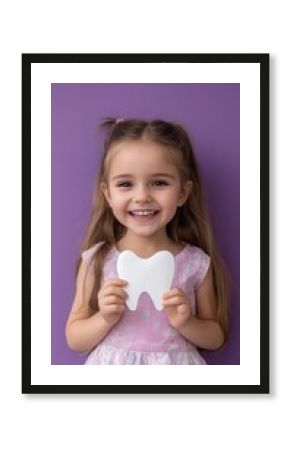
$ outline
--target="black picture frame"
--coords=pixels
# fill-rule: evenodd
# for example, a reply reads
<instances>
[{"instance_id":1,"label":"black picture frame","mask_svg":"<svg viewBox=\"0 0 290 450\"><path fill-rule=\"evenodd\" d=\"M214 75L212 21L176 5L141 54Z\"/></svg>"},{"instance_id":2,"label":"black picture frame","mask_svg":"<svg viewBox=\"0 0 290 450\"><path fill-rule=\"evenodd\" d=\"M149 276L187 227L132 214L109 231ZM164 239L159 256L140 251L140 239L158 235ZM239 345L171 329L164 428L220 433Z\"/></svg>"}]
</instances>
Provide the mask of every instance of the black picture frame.
<instances>
[{"instance_id":1,"label":"black picture frame","mask_svg":"<svg viewBox=\"0 0 290 450\"><path fill-rule=\"evenodd\" d=\"M269 393L269 60L270 54L228 53L230 54L22 54L22 393L53 393L138 394L220 394L233 393L248 394ZM31 347L32 343L31 324L31 181L31 68L33 64L63 63L67 64L100 63L113 63L121 64L134 63L187 63L191 64L202 63L207 64L226 63L237 64L235 63L259 64L260 74L260 195L260 364L260 384L247 384L221 385L216 384L200 385L82 385L46 384L32 384L31 361Z\"/></svg>"}]
</instances>

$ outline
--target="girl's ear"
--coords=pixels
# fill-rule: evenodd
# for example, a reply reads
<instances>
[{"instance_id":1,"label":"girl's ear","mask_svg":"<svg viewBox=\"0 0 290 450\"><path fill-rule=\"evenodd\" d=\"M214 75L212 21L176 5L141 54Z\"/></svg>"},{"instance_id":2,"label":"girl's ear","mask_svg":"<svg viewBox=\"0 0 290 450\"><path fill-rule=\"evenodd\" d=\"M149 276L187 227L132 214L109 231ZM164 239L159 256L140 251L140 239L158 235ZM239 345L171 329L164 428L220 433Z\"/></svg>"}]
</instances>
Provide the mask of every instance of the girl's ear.
<instances>
[{"instance_id":1,"label":"girl's ear","mask_svg":"<svg viewBox=\"0 0 290 450\"><path fill-rule=\"evenodd\" d=\"M187 182L183 184L180 194L178 204L178 206L182 206L185 203L193 188L193 182L190 180L187 181Z\"/></svg>"}]
</instances>

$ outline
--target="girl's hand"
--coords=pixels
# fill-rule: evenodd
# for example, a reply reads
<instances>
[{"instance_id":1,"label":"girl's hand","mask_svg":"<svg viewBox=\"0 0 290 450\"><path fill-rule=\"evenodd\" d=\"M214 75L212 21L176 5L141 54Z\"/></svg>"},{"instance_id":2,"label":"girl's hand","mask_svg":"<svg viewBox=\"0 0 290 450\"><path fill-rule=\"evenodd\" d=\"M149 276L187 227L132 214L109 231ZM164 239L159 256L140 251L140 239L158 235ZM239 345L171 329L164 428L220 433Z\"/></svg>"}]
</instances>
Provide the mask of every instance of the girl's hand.
<instances>
[{"instance_id":1,"label":"girl's hand","mask_svg":"<svg viewBox=\"0 0 290 450\"><path fill-rule=\"evenodd\" d=\"M117 278L106 281L101 288L98 294L98 299L99 313L110 326L112 326L119 321L124 312L125 308L125 302L127 298L127 294L123 288L127 283L126 281Z\"/></svg>"},{"instance_id":2,"label":"girl's hand","mask_svg":"<svg viewBox=\"0 0 290 450\"><path fill-rule=\"evenodd\" d=\"M181 289L176 288L169 291L162 296L162 301L164 308L164 310L171 325L177 330L184 325L191 315L191 307L190 302L188 298Z\"/></svg>"}]
</instances>

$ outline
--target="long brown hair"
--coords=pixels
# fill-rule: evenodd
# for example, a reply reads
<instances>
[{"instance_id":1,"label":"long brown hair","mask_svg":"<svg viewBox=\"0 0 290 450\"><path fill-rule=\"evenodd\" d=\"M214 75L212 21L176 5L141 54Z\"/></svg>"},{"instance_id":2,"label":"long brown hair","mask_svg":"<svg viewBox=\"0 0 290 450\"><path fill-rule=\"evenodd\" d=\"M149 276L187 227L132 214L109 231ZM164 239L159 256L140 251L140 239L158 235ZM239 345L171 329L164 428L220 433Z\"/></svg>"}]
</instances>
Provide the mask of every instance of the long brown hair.
<instances>
[{"instance_id":1,"label":"long brown hair","mask_svg":"<svg viewBox=\"0 0 290 450\"><path fill-rule=\"evenodd\" d=\"M122 141L146 139L159 144L176 159L181 179L187 181L191 180L193 184L193 189L183 206L178 208L174 217L167 226L167 234L174 241L179 243L184 242L197 246L206 252L211 258L214 288L217 305L217 318L227 338L229 324L228 311L229 276L215 244L202 188L201 179L190 139L182 124L160 120L149 121L134 119L122 120L115 118L105 118L100 125L106 132L103 154L99 170L99 174L94 195L92 210L81 249L81 253L97 243L104 242L93 255L91 262L94 272L94 284L89 303L92 310L97 312L98 308L97 295L101 285L102 271L106 255L112 247L124 236L126 229L114 216L106 200L101 188L101 182L107 182L110 150L111 146ZM80 254L76 267L76 277L82 260Z\"/></svg>"}]
</instances>

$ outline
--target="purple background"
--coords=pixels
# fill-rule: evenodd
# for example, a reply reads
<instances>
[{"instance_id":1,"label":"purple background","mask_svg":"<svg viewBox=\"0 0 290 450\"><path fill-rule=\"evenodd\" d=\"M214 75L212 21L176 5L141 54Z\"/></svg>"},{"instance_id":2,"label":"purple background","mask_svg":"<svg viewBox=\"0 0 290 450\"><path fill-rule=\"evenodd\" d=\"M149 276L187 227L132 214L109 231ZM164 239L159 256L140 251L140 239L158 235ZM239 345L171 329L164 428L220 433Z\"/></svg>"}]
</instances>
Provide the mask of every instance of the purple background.
<instances>
[{"instance_id":1,"label":"purple background","mask_svg":"<svg viewBox=\"0 0 290 450\"><path fill-rule=\"evenodd\" d=\"M192 138L201 171L216 239L223 257L229 269L232 280L232 293L230 301L230 322L231 328L229 340L222 349L216 352L201 352L209 364L240 364L240 352L239 263L240 239L240 170L239 166L240 154L240 84L52 84L52 265L52 347L51 364L82 364L86 357L70 350L66 343L64 329L74 296L74 270L76 261L91 207L94 183L102 150L103 136L96 127L103 117L110 116L133 118L176 120L184 125Z\"/></svg>"}]
</instances>

